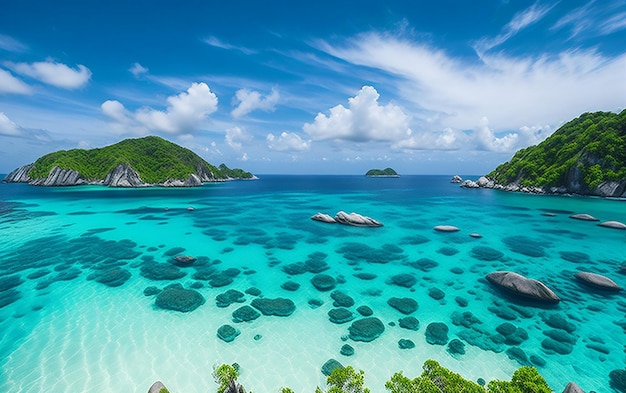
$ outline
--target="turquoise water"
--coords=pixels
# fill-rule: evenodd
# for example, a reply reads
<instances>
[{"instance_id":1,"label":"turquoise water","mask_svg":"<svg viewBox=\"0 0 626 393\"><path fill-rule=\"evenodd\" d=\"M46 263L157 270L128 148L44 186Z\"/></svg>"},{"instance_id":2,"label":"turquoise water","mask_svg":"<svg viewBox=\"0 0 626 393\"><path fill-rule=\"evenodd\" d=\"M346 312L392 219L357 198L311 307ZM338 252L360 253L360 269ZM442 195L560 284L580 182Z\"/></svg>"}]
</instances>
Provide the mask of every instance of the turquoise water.
<instances>
[{"instance_id":1,"label":"turquoise water","mask_svg":"<svg viewBox=\"0 0 626 393\"><path fill-rule=\"evenodd\" d=\"M626 232L568 218L572 213L588 213L602 220L626 221L625 201L559 196L544 196L462 189L442 176L404 176L400 178L368 178L357 176L263 176L257 181L210 184L198 189L149 189L119 190L97 187L41 188L18 184L0 184L0 392L144 391L159 378L174 392L214 392L213 366L236 362L241 366L240 382L254 392L275 392L284 385L303 393L325 384L320 368L330 358L365 371L367 385L375 392L384 392L384 382L399 370L412 377L419 375L424 360L432 358L470 379L508 379L521 364L535 364L555 391L561 391L569 380L575 380L584 390L609 391L609 371L625 368L626 295L602 293L580 285L572 276L580 270L603 274L626 287L626 276L617 272L626 258ZM349 323L333 324L327 313L334 308L330 291L318 291L310 281L317 273L334 277L336 289L352 298L355 304L345 307L359 320L358 306L369 306L386 329L370 343L349 338ZM515 299L493 288L483 277L496 270L509 270L543 281L563 299L557 306L544 306ZM143 294L147 287L163 288L176 283L195 290L207 300L197 308L187 313L156 308L156 296ZM290 298L296 310L287 317L264 315L250 322L233 323L232 312L256 298ZM318 211L334 215L339 210L362 213L385 223L382 228L360 228L314 222L309 218ZM465 354L449 354L448 345L429 344L425 338L428 324L442 322L448 327L447 341L459 338L465 345ZM386 303L393 297L415 299L419 307L410 315L420 320L417 331L400 327L399 319L407 316ZM232 288L245 294L241 302L218 308L215 297ZM231 343L217 338L217 330L227 323L241 332ZM189 255L198 259L188 267L174 266L174 255ZM455 225L461 230L453 234L433 231L435 225ZM345 356L339 352L345 343L353 347L355 355ZM413 341L415 348L399 349L400 339ZM512 326L519 329L511 336L500 335ZM282 288L289 281L296 291ZM256 287L262 294L245 292Z\"/></svg>"}]
</instances>

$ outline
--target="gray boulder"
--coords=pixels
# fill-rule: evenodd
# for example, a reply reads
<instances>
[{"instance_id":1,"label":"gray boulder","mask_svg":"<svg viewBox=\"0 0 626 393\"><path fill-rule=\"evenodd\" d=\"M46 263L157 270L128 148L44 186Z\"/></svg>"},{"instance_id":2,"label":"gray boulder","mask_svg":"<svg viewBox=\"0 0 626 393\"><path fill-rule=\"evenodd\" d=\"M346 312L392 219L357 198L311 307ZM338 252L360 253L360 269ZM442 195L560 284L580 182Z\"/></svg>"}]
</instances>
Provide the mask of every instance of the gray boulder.
<instances>
[{"instance_id":1,"label":"gray boulder","mask_svg":"<svg viewBox=\"0 0 626 393\"><path fill-rule=\"evenodd\" d=\"M167 391L166 387L165 387L161 381L157 381L149 388L148 393L159 393L164 389Z\"/></svg>"},{"instance_id":2,"label":"gray boulder","mask_svg":"<svg viewBox=\"0 0 626 393\"><path fill-rule=\"evenodd\" d=\"M599 224L597 225L604 227L616 229L626 230L626 224L616 221L607 221Z\"/></svg>"},{"instance_id":3,"label":"gray boulder","mask_svg":"<svg viewBox=\"0 0 626 393\"><path fill-rule=\"evenodd\" d=\"M580 272L575 274L575 277L580 281L584 283L593 287L610 291L614 291L618 292L624 290L618 284L609 278L605 276L593 273L587 272Z\"/></svg>"},{"instance_id":4,"label":"gray boulder","mask_svg":"<svg viewBox=\"0 0 626 393\"><path fill-rule=\"evenodd\" d=\"M480 187L477 183L473 181L468 179L468 180L463 181L460 186L464 188L478 188Z\"/></svg>"},{"instance_id":5,"label":"gray boulder","mask_svg":"<svg viewBox=\"0 0 626 393\"><path fill-rule=\"evenodd\" d=\"M453 183L462 183L463 181L463 180L459 175L455 175L451 178L450 182Z\"/></svg>"},{"instance_id":6,"label":"gray boulder","mask_svg":"<svg viewBox=\"0 0 626 393\"><path fill-rule=\"evenodd\" d=\"M459 231L459 228L455 226L447 225L439 225L432 228L436 231L443 232L454 232Z\"/></svg>"},{"instance_id":7,"label":"gray boulder","mask_svg":"<svg viewBox=\"0 0 626 393\"><path fill-rule=\"evenodd\" d=\"M541 282L533 279L529 279L517 273L506 271L499 271L488 274L486 277L489 282L496 286L514 294L527 298L549 303L556 303L560 301L560 299L554 292Z\"/></svg>"},{"instance_id":8,"label":"gray boulder","mask_svg":"<svg viewBox=\"0 0 626 393\"><path fill-rule=\"evenodd\" d=\"M575 215L571 215L570 218L579 220L588 221L598 221L600 220L591 215L587 214L573 214Z\"/></svg>"},{"instance_id":9,"label":"gray boulder","mask_svg":"<svg viewBox=\"0 0 626 393\"><path fill-rule=\"evenodd\" d=\"M563 392L564 393L586 393L574 382L569 382L565 388Z\"/></svg>"},{"instance_id":10,"label":"gray boulder","mask_svg":"<svg viewBox=\"0 0 626 393\"><path fill-rule=\"evenodd\" d=\"M27 183L32 179L27 175L34 165L35 164L28 164L14 170L7 175L3 180L3 182L8 183Z\"/></svg>"},{"instance_id":11,"label":"gray boulder","mask_svg":"<svg viewBox=\"0 0 626 393\"><path fill-rule=\"evenodd\" d=\"M355 213L348 214L340 210L335 217L335 221L342 224L354 226L365 227L379 227L384 225L376 220L372 218Z\"/></svg>"},{"instance_id":12,"label":"gray boulder","mask_svg":"<svg viewBox=\"0 0 626 393\"><path fill-rule=\"evenodd\" d=\"M330 215L318 212L313 216L311 218L312 220L317 221L328 223L336 223L335 219L332 217Z\"/></svg>"}]
</instances>

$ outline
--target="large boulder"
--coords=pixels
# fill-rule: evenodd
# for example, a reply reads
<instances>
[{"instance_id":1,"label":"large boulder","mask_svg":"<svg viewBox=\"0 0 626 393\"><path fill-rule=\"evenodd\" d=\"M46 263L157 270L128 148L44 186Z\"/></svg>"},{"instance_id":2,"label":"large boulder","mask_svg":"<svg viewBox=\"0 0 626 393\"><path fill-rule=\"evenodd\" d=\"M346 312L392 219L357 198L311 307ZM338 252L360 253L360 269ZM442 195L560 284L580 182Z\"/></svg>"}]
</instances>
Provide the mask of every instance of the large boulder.
<instances>
[{"instance_id":1,"label":"large boulder","mask_svg":"<svg viewBox=\"0 0 626 393\"><path fill-rule=\"evenodd\" d=\"M157 381L149 388L148 393L160 393L163 391L168 391L161 381Z\"/></svg>"},{"instance_id":2,"label":"large boulder","mask_svg":"<svg viewBox=\"0 0 626 393\"><path fill-rule=\"evenodd\" d=\"M618 221L606 221L599 224L597 225L604 227L616 229L626 230L626 224L623 223Z\"/></svg>"},{"instance_id":3,"label":"large boulder","mask_svg":"<svg viewBox=\"0 0 626 393\"><path fill-rule=\"evenodd\" d=\"M615 282L609 278L602 275L597 274L588 272L580 272L575 274L576 279L583 283L592 287L609 291L613 291L618 292L624 289Z\"/></svg>"},{"instance_id":4,"label":"large boulder","mask_svg":"<svg viewBox=\"0 0 626 393\"><path fill-rule=\"evenodd\" d=\"M487 275L486 277L489 282L496 286L516 295L543 302L552 303L557 303L561 300L554 292L541 282L533 279L529 279L517 273L506 271L497 271Z\"/></svg>"},{"instance_id":5,"label":"large boulder","mask_svg":"<svg viewBox=\"0 0 626 393\"><path fill-rule=\"evenodd\" d=\"M574 382L569 382L566 386L563 392L564 393L586 393Z\"/></svg>"},{"instance_id":6,"label":"large boulder","mask_svg":"<svg viewBox=\"0 0 626 393\"><path fill-rule=\"evenodd\" d=\"M354 321L349 328L349 336L352 340L357 341L369 342L372 341L378 337L384 332L385 328L383 323L378 318L374 317L369 317Z\"/></svg>"},{"instance_id":7,"label":"large boulder","mask_svg":"<svg viewBox=\"0 0 626 393\"><path fill-rule=\"evenodd\" d=\"M319 212L310 218L313 219L311 220L327 223L336 223L336 220L332 217L330 215Z\"/></svg>"},{"instance_id":8,"label":"large boulder","mask_svg":"<svg viewBox=\"0 0 626 393\"><path fill-rule=\"evenodd\" d=\"M158 294L155 300L155 305L160 308L182 312L189 312L194 310L205 303L205 298L198 292L194 290L181 288L183 287L179 285L172 285L165 288L162 292Z\"/></svg>"},{"instance_id":9,"label":"large boulder","mask_svg":"<svg viewBox=\"0 0 626 393\"><path fill-rule=\"evenodd\" d=\"M365 227L379 227L384 225L376 220L372 218L355 213L348 214L340 210L335 217L335 221L342 224L354 226Z\"/></svg>"},{"instance_id":10,"label":"large boulder","mask_svg":"<svg viewBox=\"0 0 626 393\"><path fill-rule=\"evenodd\" d=\"M277 298L273 299L267 298L257 298L251 301L251 305L258 310L264 315L269 316L289 316L295 311L296 307L294 303L290 299L282 298Z\"/></svg>"}]
</instances>

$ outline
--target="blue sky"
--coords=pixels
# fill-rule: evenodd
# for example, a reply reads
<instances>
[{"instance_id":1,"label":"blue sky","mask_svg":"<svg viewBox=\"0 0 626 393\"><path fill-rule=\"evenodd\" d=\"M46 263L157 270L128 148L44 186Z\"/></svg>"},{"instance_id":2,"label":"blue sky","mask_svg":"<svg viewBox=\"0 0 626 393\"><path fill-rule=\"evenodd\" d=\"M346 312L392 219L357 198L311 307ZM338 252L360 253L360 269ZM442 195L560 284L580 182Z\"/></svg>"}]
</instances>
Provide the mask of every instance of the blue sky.
<instances>
[{"instance_id":1,"label":"blue sky","mask_svg":"<svg viewBox=\"0 0 626 393\"><path fill-rule=\"evenodd\" d=\"M392 167L403 174L485 174L520 148L539 143L565 122L587 111L621 111L626 105L626 1L346 1L287 2L283 1L23 1L0 3L0 173L33 161L39 156L60 149L103 147L128 137L159 135L191 149L215 165L222 163L257 173L327 173L360 174L371 168Z\"/></svg>"}]
</instances>

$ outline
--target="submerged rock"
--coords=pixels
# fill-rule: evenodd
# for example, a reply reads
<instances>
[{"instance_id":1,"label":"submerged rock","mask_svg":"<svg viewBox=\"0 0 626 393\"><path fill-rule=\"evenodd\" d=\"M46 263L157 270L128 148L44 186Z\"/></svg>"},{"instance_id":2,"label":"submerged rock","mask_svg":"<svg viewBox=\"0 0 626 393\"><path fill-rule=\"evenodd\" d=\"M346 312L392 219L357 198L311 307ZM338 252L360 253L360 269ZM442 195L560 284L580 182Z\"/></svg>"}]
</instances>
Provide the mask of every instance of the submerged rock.
<instances>
[{"instance_id":1,"label":"submerged rock","mask_svg":"<svg viewBox=\"0 0 626 393\"><path fill-rule=\"evenodd\" d=\"M322 374L326 375L324 376L329 376L335 369L344 367L340 362L332 358L325 362L321 369Z\"/></svg>"},{"instance_id":2,"label":"submerged rock","mask_svg":"<svg viewBox=\"0 0 626 393\"><path fill-rule=\"evenodd\" d=\"M398 342L398 347L401 349L410 349L415 348L415 344L412 340L406 339L400 339Z\"/></svg>"},{"instance_id":3,"label":"submerged rock","mask_svg":"<svg viewBox=\"0 0 626 393\"><path fill-rule=\"evenodd\" d=\"M217 334L218 338L226 342L232 342L241 332L237 329L230 325L226 324L227 325L223 325L218 329Z\"/></svg>"},{"instance_id":4,"label":"submerged rock","mask_svg":"<svg viewBox=\"0 0 626 393\"><path fill-rule=\"evenodd\" d=\"M417 301L411 298L405 298L391 297L387 302L387 304L406 315L410 314L414 312L418 309L418 305Z\"/></svg>"},{"instance_id":5,"label":"submerged rock","mask_svg":"<svg viewBox=\"0 0 626 393\"><path fill-rule=\"evenodd\" d=\"M216 306L222 308L227 307L234 303L242 303L245 301L244 294L238 290L230 289L225 292L216 296Z\"/></svg>"},{"instance_id":6,"label":"submerged rock","mask_svg":"<svg viewBox=\"0 0 626 393\"><path fill-rule=\"evenodd\" d=\"M618 292L624 289L615 282L609 278L602 275L597 274L588 272L580 272L575 274L576 278L583 283L596 288L605 290Z\"/></svg>"},{"instance_id":7,"label":"submerged rock","mask_svg":"<svg viewBox=\"0 0 626 393\"><path fill-rule=\"evenodd\" d=\"M498 271L488 274L486 277L489 282L516 295L544 302L552 303L556 303L560 301L560 299L554 292L541 282L533 279L529 279L517 273L506 271Z\"/></svg>"},{"instance_id":8,"label":"submerged rock","mask_svg":"<svg viewBox=\"0 0 626 393\"><path fill-rule=\"evenodd\" d=\"M251 301L251 305L258 310L264 315L269 316L289 316L295 311L296 307L294 303L290 299L282 298L277 298L273 299L267 298L257 298Z\"/></svg>"},{"instance_id":9,"label":"submerged rock","mask_svg":"<svg viewBox=\"0 0 626 393\"><path fill-rule=\"evenodd\" d=\"M183 288L179 285L173 285L165 288L162 292L158 294L155 300L155 305L160 308L183 312L189 312L194 310L205 303L205 299L198 291Z\"/></svg>"},{"instance_id":10,"label":"submerged rock","mask_svg":"<svg viewBox=\"0 0 626 393\"><path fill-rule=\"evenodd\" d=\"M331 276L324 274L317 274L311 279L311 283L312 283L314 287L320 291L330 291L336 287L336 280Z\"/></svg>"},{"instance_id":11,"label":"submerged rock","mask_svg":"<svg viewBox=\"0 0 626 393\"><path fill-rule=\"evenodd\" d=\"M342 324L351 321L355 318L354 314L346 308L341 307L339 308L335 308L328 311L329 320L333 323L338 324Z\"/></svg>"},{"instance_id":12,"label":"submerged rock","mask_svg":"<svg viewBox=\"0 0 626 393\"><path fill-rule=\"evenodd\" d=\"M261 314L249 305L245 305L232 312L232 318L235 323L241 322L248 322L259 318Z\"/></svg>"},{"instance_id":13,"label":"submerged rock","mask_svg":"<svg viewBox=\"0 0 626 393\"><path fill-rule=\"evenodd\" d=\"M385 329L384 325L378 318L374 317L368 317L353 322L349 329L349 336L352 340L357 341L370 342L377 338L383 333Z\"/></svg>"},{"instance_id":14,"label":"submerged rock","mask_svg":"<svg viewBox=\"0 0 626 393\"><path fill-rule=\"evenodd\" d=\"M432 322L427 326L425 335L427 343L434 345L443 345L447 344L448 340L448 334L449 328L445 323L439 322Z\"/></svg>"},{"instance_id":15,"label":"submerged rock","mask_svg":"<svg viewBox=\"0 0 626 393\"><path fill-rule=\"evenodd\" d=\"M569 382L562 393L586 393L574 382Z\"/></svg>"},{"instance_id":16,"label":"submerged rock","mask_svg":"<svg viewBox=\"0 0 626 393\"><path fill-rule=\"evenodd\" d=\"M340 353L345 356L350 356L354 355L355 351L353 347L348 344L344 344L341 348Z\"/></svg>"}]
</instances>

